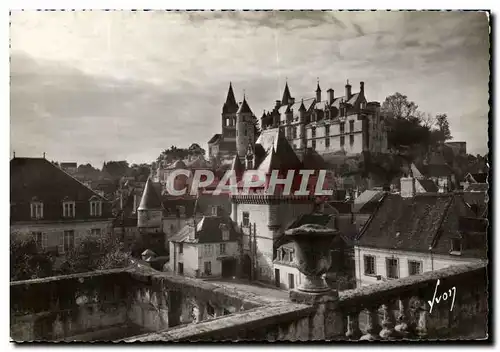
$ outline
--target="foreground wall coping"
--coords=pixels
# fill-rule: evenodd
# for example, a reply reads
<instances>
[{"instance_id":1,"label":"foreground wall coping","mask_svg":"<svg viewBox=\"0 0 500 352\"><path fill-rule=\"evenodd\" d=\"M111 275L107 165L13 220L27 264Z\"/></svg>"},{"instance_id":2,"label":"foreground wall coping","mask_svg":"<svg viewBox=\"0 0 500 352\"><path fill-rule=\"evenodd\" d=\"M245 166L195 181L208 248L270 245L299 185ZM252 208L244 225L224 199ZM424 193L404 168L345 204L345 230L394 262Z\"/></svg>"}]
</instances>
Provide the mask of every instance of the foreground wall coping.
<instances>
[{"instance_id":1,"label":"foreground wall coping","mask_svg":"<svg viewBox=\"0 0 500 352\"><path fill-rule=\"evenodd\" d=\"M238 331L254 329L291 321L298 320L303 317L308 316L315 312L316 308L308 305L285 302L264 306L232 314L200 323L183 326L167 330L162 332L146 334L132 337L122 340L125 342L141 342L164 341L180 341L185 340L194 341L215 335L229 335L236 336Z\"/></svg>"}]
</instances>

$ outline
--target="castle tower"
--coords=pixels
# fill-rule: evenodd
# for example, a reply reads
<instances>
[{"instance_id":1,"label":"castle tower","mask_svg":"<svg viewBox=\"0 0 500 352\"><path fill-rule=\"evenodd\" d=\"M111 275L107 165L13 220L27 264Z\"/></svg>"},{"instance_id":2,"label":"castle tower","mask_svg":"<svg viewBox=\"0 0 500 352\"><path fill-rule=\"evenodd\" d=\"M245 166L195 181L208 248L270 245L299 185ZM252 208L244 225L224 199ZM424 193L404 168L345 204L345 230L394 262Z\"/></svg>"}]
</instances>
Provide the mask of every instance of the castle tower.
<instances>
[{"instance_id":1,"label":"castle tower","mask_svg":"<svg viewBox=\"0 0 500 352\"><path fill-rule=\"evenodd\" d=\"M238 110L238 105L235 98L231 81L228 90L226 101L223 106L222 113L222 132L224 140L235 140L236 136L236 114Z\"/></svg>"},{"instance_id":2,"label":"castle tower","mask_svg":"<svg viewBox=\"0 0 500 352\"><path fill-rule=\"evenodd\" d=\"M237 153L239 157L243 160L247 152L249 145L255 143L254 131L254 127L253 122L254 116L247 102L245 97L237 112L236 127L236 141Z\"/></svg>"},{"instance_id":3,"label":"castle tower","mask_svg":"<svg viewBox=\"0 0 500 352\"><path fill-rule=\"evenodd\" d=\"M162 231L162 223L163 207L159 196L155 189L151 178L148 178L142 196L139 206L137 210L138 214L138 227L141 232L146 233L157 233Z\"/></svg>"},{"instance_id":4,"label":"castle tower","mask_svg":"<svg viewBox=\"0 0 500 352\"><path fill-rule=\"evenodd\" d=\"M299 123L300 121L299 128L299 134L300 140L299 149L304 150L305 150L306 146L306 133L305 129L306 121L306 109L304 105L303 98L300 106L299 109Z\"/></svg>"}]
</instances>

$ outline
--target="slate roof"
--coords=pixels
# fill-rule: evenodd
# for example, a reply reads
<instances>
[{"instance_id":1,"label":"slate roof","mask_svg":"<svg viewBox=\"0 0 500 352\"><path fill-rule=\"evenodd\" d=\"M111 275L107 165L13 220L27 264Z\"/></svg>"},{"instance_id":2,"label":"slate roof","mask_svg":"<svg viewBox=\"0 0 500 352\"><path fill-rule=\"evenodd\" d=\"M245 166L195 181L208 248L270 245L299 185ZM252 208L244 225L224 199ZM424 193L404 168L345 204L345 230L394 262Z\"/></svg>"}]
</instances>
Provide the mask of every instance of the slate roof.
<instances>
[{"instance_id":1,"label":"slate roof","mask_svg":"<svg viewBox=\"0 0 500 352\"><path fill-rule=\"evenodd\" d=\"M230 218L226 216L205 216L196 224L196 233L192 225L186 225L176 234L169 240L173 242L199 243L229 242L227 241L223 241L221 225L223 226L227 226L229 230L229 241L233 242L240 240L241 234L236 229Z\"/></svg>"},{"instance_id":2,"label":"slate roof","mask_svg":"<svg viewBox=\"0 0 500 352\"><path fill-rule=\"evenodd\" d=\"M473 181L474 181L477 183L485 183L487 182L487 178L488 174L486 173L472 173L474 174L469 174L466 176L472 177Z\"/></svg>"},{"instance_id":3,"label":"slate roof","mask_svg":"<svg viewBox=\"0 0 500 352\"><path fill-rule=\"evenodd\" d=\"M380 248L390 250L403 250L421 252L428 252L432 248L432 253L449 254L452 238L460 237L459 217L474 217L473 213L465 203L461 195L452 193L436 193L432 194L418 194L410 198L403 198L399 195L393 194L386 194L376 211L360 232L358 239L358 246L365 247Z\"/></svg>"},{"instance_id":4,"label":"slate roof","mask_svg":"<svg viewBox=\"0 0 500 352\"><path fill-rule=\"evenodd\" d=\"M237 105L232 86L232 83L230 83L227 95L226 101L223 106L223 113L236 113L238 109L238 105Z\"/></svg>"},{"instance_id":5,"label":"slate roof","mask_svg":"<svg viewBox=\"0 0 500 352\"><path fill-rule=\"evenodd\" d=\"M31 221L31 214L30 203L35 200L43 203L43 220L63 220L62 202L66 200L75 202L75 217L69 220L85 220L105 218L112 218L111 203L103 197L49 161L43 158L15 158L10 161L10 189L11 221ZM90 199L102 201L102 217L90 216Z\"/></svg>"},{"instance_id":6,"label":"slate roof","mask_svg":"<svg viewBox=\"0 0 500 352\"><path fill-rule=\"evenodd\" d=\"M466 192L487 192L489 188L489 185L486 183L471 183L467 188Z\"/></svg>"},{"instance_id":7,"label":"slate roof","mask_svg":"<svg viewBox=\"0 0 500 352\"><path fill-rule=\"evenodd\" d=\"M144 210L163 209L162 203L159 195L151 179L152 178L148 178L145 187L138 209L139 210Z\"/></svg>"},{"instance_id":8,"label":"slate roof","mask_svg":"<svg viewBox=\"0 0 500 352\"><path fill-rule=\"evenodd\" d=\"M213 144L217 142L221 139L222 135L223 134L215 134L208 142L208 144Z\"/></svg>"},{"instance_id":9,"label":"slate roof","mask_svg":"<svg viewBox=\"0 0 500 352\"><path fill-rule=\"evenodd\" d=\"M438 188L434 181L433 181L429 179L416 179L416 183L417 182L423 187L426 192L430 192L433 193L438 192L439 189Z\"/></svg>"},{"instance_id":10,"label":"slate roof","mask_svg":"<svg viewBox=\"0 0 500 352\"><path fill-rule=\"evenodd\" d=\"M292 98L289 89L288 85L286 82L285 86L281 102L283 105L288 104L288 101Z\"/></svg>"},{"instance_id":11,"label":"slate roof","mask_svg":"<svg viewBox=\"0 0 500 352\"><path fill-rule=\"evenodd\" d=\"M380 190L366 190L357 197L354 201L352 208L353 213L372 213L377 208L379 203L382 199L384 195L384 192Z\"/></svg>"},{"instance_id":12,"label":"slate roof","mask_svg":"<svg viewBox=\"0 0 500 352\"><path fill-rule=\"evenodd\" d=\"M244 113L248 113L253 114L246 100L246 98L245 97L239 108L237 113L239 114Z\"/></svg>"},{"instance_id":13,"label":"slate roof","mask_svg":"<svg viewBox=\"0 0 500 352\"><path fill-rule=\"evenodd\" d=\"M334 208L338 213L343 214L351 214L352 210L353 203L348 201L332 201L327 203L327 206Z\"/></svg>"}]
</instances>

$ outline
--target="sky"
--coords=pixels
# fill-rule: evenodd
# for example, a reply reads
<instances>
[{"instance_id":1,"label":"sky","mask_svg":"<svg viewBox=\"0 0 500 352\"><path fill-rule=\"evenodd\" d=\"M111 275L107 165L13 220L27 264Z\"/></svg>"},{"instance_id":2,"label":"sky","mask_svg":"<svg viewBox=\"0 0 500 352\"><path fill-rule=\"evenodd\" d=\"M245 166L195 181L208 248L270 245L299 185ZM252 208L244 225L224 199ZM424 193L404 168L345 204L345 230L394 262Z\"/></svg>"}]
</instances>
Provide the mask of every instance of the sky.
<instances>
[{"instance_id":1,"label":"sky","mask_svg":"<svg viewBox=\"0 0 500 352\"><path fill-rule=\"evenodd\" d=\"M221 111L231 81L238 101L245 95L250 107L258 118L281 98L286 80L295 99L314 97L318 78L325 97L327 88L333 88L336 96L343 95L347 79L358 92L360 80L365 82L365 95L369 101L382 101L389 95L400 92L419 105L421 111L433 114L447 113L454 140L467 142L467 152L474 154L487 152L489 99L489 22L487 14L478 12L273 12L57 11L12 11L10 21L11 65L10 69L11 149L19 157L41 157L44 152L50 160L89 163L100 168L105 160L126 160L130 163L152 162L164 150L171 146L184 147L196 142L206 149L208 140L221 130Z\"/></svg>"}]
</instances>

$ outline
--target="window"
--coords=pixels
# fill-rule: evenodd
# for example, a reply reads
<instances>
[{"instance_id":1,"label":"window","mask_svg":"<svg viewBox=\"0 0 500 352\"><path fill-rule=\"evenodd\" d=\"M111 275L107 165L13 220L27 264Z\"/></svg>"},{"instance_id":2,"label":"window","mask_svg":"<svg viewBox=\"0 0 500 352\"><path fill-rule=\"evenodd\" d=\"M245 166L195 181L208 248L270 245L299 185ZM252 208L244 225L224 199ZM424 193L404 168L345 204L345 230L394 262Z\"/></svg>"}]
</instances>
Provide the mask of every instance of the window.
<instances>
[{"instance_id":1,"label":"window","mask_svg":"<svg viewBox=\"0 0 500 352\"><path fill-rule=\"evenodd\" d=\"M422 263L419 261L408 260L408 265L409 275L418 275L422 273Z\"/></svg>"},{"instance_id":2,"label":"window","mask_svg":"<svg viewBox=\"0 0 500 352\"><path fill-rule=\"evenodd\" d=\"M90 216L101 216L102 214L102 202L100 201L91 201L90 204Z\"/></svg>"},{"instance_id":3,"label":"window","mask_svg":"<svg viewBox=\"0 0 500 352\"><path fill-rule=\"evenodd\" d=\"M63 217L75 217L75 203L73 202L64 202L63 205Z\"/></svg>"},{"instance_id":4,"label":"window","mask_svg":"<svg viewBox=\"0 0 500 352\"><path fill-rule=\"evenodd\" d=\"M289 261L292 262L294 261L294 253L295 252L291 251L289 253Z\"/></svg>"},{"instance_id":5,"label":"window","mask_svg":"<svg viewBox=\"0 0 500 352\"><path fill-rule=\"evenodd\" d=\"M330 144L330 138L327 137L325 140L325 147L328 148L329 148Z\"/></svg>"},{"instance_id":6,"label":"window","mask_svg":"<svg viewBox=\"0 0 500 352\"><path fill-rule=\"evenodd\" d=\"M204 273L207 275L211 275L211 263L210 261L208 262L204 262Z\"/></svg>"},{"instance_id":7,"label":"window","mask_svg":"<svg viewBox=\"0 0 500 352\"><path fill-rule=\"evenodd\" d=\"M215 314L215 310L213 306L209 303L208 302L206 307L207 313L207 315L212 316L216 315Z\"/></svg>"},{"instance_id":8,"label":"window","mask_svg":"<svg viewBox=\"0 0 500 352\"><path fill-rule=\"evenodd\" d=\"M249 218L249 212L243 212L243 226L248 226L250 225Z\"/></svg>"},{"instance_id":9,"label":"window","mask_svg":"<svg viewBox=\"0 0 500 352\"><path fill-rule=\"evenodd\" d=\"M340 129L340 134L344 134L345 132L345 123L343 122L342 121L339 125Z\"/></svg>"},{"instance_id":10,"label":"window","mask_svg":"<svg viewBox=\"0 0 500 352\"><path fill-rule=\"evenodd\" d=\"M229 239L229 229L227 228L223 228L222 231L222 240L224 241L228 241Z\"/></svg>"},{"instance_id":11,"label":"window","mask_svg":"<svg viewBox=\"0 0 500 352\"><path fill-rule=\"evenodd\" d=\"M178 272L179 274L183 274L183 263L179 262L178 263Z\"/></svg>"},{"instance_id":12,"label":"window","mask_svg":"<svg viewBox=\"0 0 500 352\"><path fill-rule=\"evenodd\" d=\"M312 138L315 138L316 136L316 129L317 128L313 127L312 126L311 131Z\"/></svg>"},{"instance_id":13,"label":"window","mask_svg":"<svg viewBox=\"0 0 500 352\"><path fill-rule=\"evenodd\" d=\"M349 121L349 129L351 133L354 132L354 121Z\"/></svg>"},{"instance_id":14,"label":"window","mask_svg":"<svg viewBox=\"0 0 500 352\"><path fill-rule=\"evenodd\" d=\"M376 274L375 267L375 258L374 256L366 255L364 257L364 271L365 275L374 275Z\"/></svg>"},{"instance_id":15,"label":"window","mask_svg":"<svg viewBox=\"0 0 500 352\"><path fill-rule=\"evenodd\" d=\"M91 229L91 235L96 236L100 236L102 233L101 229L99 228L95 229Z\"/></svg>"},{"instance_id":16,"label":"window","mask_svg":"<svg viewBox=\"0 0 500 352\"><path fill-rule=\"evenodd\" d=\"M298 138L297 137L297 127L295 126L292 131L293 132L292 137L294 139Z\"/></svg>"},{"instance_id":17,"label":"window","mask_svg":"<svg viewBox=\"0 0 500 352\"><path fill-rule=\"evenodd\" d=\"M354 143L354 135L350 135L349 137L350 141L350 145L351 147Z\"/></svg>"},{"instance_id":18,"label":"window","mask_svg":"<svg viewBox=\"0 0 500 352\"><path fill-rule=\"evenodd\" d=\"M32 202L31 205L31 218L34 219L42 219L43 217L43 203L41 202Z\"/></svg>"},{"instance_id":19,"label":"window","mask_svg":"<svg viewBox=\"0 0 500 352\"><path fill-rule=\"evenodd\" d=\"M211 207L212 211L212 214L213 216L217 216L218 214L218 206L213 206Z\"/></svg>"},{"instance_id":20,"label":"window","mask_svg":"<svg viewBox=\"0 0 500 352\"><path fill-rule=\"evenodd\" d=\"M312 140L312 148L315 149L316 149L316 140Z\"/></svg>"},{"instance_id":21,"label":"window","mask_svg":"<svg viewBox=\"0 0 500 352\"><path fill-rule=\"evenodd\" d=\"M204 255L207 256L212 256L212 245L210 244L205 244L204 247Z\"/></svg>"},{"instance_id":22,"label":"window","mask_svg":"<svg viewBox=\"0 0 500 352\"><path fill-rule=\"evenodd\" d=\"M330 133L330 126L325 126L325 136L328 137Z\"/></svg>"},{"instance_id":23,"label":"window","mask_svg":"<svg viewBox=\"0 0 500 352\"><path fill-rule=\"evenodd\" d=\"M224 243L222 243L219 245L220 249L219 247L220 251L221 256L222 255L226 254L226 244Z\"/></svg>"},{"instance_id":24,"label":"window","mask_svg":"<svg viewBox=\"0 0 500 352\"><path fill-rule=\"evenodd\" d=\"M33 232L32 234L36 243L36 245L39 250L43 250L47 249L47 235L46 233L38 232Z\"/></svg>"},{"instance_id":25,"label":"window","mask_svg":"<svg viewBox=\"0 0 500 352\"><path fill-rule=\"evenodd\" d=\"M345 143L345 138L344 136L340 136L340 146L343 147L344 147Z\"/></svg>"},{"instance_id":26,"label":"window","mask_svg":"<svg viewBox=\"0 0 500 352\"><path fill-rule=\"evenodd\" d=\"M67 252L75 248L75 240L74 231L72 230L66 230L65 232L64 230L63 241L63 248L64 252Z\"/></svg>"},{"instance_id":27,"label":"window","mask_svg":"<svg viewBox=\"0 0 500 352\"><path fill-rule=\"evenodd\" d=\"M397 279L399 278L399 274L398 259L392 258L386 258L386 262L387 278L393 279Z\"/></svg>"},{"instance_id":28,"label":"window","mask_svg":"<svg viewBox=\"0 0 500 352\"><path fill-rule=\"evenodd\" d=\"M451 242L451 252L453 252L460 253L462 248L460 239L452 239Z\"/></svg>"},{"instance_id":29,"label":"window","mask_svg":"<svg viewBox=\"0 0 500 352\"><path fill-rule=\"evenodd\" d=\"M179 254L183 254L183 243L179 243Z\"/></svg>"}]
</instances>

